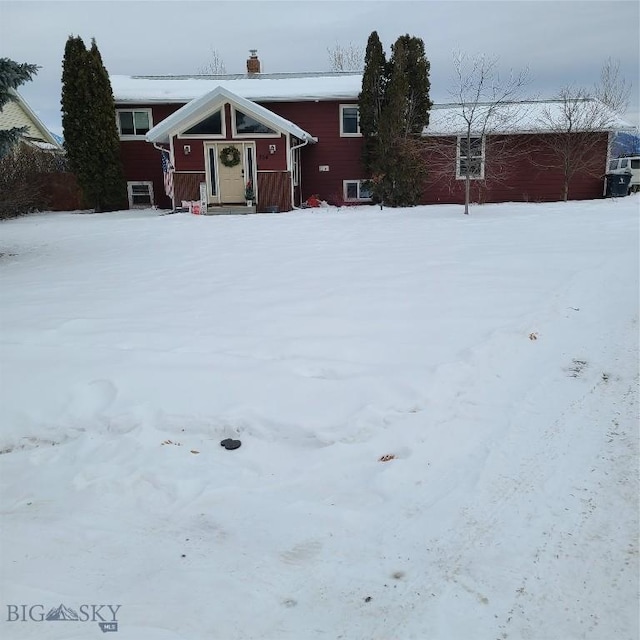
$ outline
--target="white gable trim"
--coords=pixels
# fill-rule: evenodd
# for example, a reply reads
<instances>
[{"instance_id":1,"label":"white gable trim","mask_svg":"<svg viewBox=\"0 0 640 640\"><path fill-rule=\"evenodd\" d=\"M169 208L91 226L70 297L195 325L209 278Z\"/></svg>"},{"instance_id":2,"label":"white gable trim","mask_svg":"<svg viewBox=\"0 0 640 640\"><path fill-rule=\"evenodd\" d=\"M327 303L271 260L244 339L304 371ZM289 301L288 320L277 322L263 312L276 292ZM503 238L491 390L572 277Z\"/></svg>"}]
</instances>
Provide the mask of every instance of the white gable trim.
<instances>
[{"instance_id":1,"label":"white gable trim","mask_svg":"<svg viewBox=\"0 0 640 640\"><path fill-rule=\"evenodd\" d=\"M267 123L275 129L292 135L299 139L309 142L317 141L313 136L293 123L265 108L222 87L218 86L210 92L193 100L172 114L150 130L145 137L148 142L155 143L168 143L173 136L188 128L223 106L227 102L237 107L245 113Z\"/></svg>"}]
</instances>

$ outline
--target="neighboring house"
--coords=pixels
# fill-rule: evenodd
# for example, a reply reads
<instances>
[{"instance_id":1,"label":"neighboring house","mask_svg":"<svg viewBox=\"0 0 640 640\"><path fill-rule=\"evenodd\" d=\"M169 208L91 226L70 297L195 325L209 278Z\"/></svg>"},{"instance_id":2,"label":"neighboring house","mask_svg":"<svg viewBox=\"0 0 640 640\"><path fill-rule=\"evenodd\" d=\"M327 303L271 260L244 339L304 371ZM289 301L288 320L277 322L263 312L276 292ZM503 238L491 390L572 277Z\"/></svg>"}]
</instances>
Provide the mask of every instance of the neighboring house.
<instances>
[{"instance_id":1,"label":"neighboring house","mask_svg":"<svg viewBox=\"0 0 640 640\"><path fill-rule=\"evenodd\" d=\"M334 204L356 204L370 201L361 160L362 141L358 118L358 97L361 87L362 74L340 72L262 74L257 56L254 50L247 62L247 74L218 76L111 76L125 175L127 180L130 206L179 207L183 201L204 200L209 209L244 203L246 187L249 183L259 211L286 211L300 206L313 195ZM509 131L494 132L513 143L513 162L494 184L489 172L491 143L482 137L473 143L473 157L465 158L460 155L460 127L456 128L455 105L433 107L429 128L425 129L425 158L429 166L447 156L446 171L432 171L423 196L423 203L463 202L464 191L460 168L466 160L477 168L475 197L484 201L560 200L562 179L558 171L543 168L541 137L548 133L530 118ZM572 199L601 197L603 190L603 178L607 166L610 132L604 130L595 152L602 176L585 173L573 178ZM551 103L529 103L539 111ZM163 167L173 167L169 181ZM168 162L161 162L165 151Z\"/></svg>"},{"instance_id":2,"label":"neighboring house","mask_svg":"<svg viewBox=\"0 0 640 640\"><path fill-rule=\"evenodd\" d=\"M43 123L21 95L16 90L9 90L15 99L8 101L0 111L0 130L8 130L17 127L26 127L26 131L23 136L23 140L26 144L43 150L55 152L63 152L63 147L53 134L49 131Z\"/></svg>"},{"instance_id":3,"label":"neighboring house","mask_svg":"<svg viewBox=\"0 0 640 640\"><path fill-rule=\"evenodd\" d=\"M52 134L19 93L10 89L15 99L7 102L0 111L0 131L24 127L26 130L21 139L22 148L31 150L29 164L21 163L20 174L15 174L11 179L16 179L17 175L27 176L26 180L31 190L31 208L61 211L75 210L84 208L83 198L74 175L66 171L66 159L63 145L59 138Z\"/></svg>"}]
</instances>

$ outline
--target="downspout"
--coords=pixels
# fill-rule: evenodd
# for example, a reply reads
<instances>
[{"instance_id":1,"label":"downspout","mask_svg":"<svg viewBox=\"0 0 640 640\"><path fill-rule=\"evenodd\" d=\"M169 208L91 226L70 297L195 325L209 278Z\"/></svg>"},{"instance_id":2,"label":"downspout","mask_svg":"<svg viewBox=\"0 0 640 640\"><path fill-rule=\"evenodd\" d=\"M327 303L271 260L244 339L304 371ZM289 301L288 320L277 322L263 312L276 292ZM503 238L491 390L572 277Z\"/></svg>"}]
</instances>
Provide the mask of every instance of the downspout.
<instances>
[{"instance_id":1,"label":"downspout","mask_svg":"<svg viewBox=\"0 0 640 640\"><path fill-rule=\"evenodd\" d=\"M298 145L296 145L290 148L290 154L291 166L292 170L293 170L294 160L294 152L304 146L309 144L310 140L307 138L305 141ZM292 202L292 208L299 211L300 207L295 207L295 188L293 178L293 171L292 172L291 190ZM302 183L301 178L300 163L298 166L298 172L300 193L302 198Z\"/></svg>"}]
</instances>

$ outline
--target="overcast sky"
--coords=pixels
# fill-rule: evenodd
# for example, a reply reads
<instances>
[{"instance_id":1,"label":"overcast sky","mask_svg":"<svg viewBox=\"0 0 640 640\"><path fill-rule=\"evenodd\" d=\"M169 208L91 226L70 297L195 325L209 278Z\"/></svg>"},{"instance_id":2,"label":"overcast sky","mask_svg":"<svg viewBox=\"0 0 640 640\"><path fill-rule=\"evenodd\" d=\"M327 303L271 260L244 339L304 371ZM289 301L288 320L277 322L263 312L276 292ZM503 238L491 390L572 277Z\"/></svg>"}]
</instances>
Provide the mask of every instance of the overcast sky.
<instances>
[{"instance_id":1,"label":"overcast sky","mask_svg":"<svg viewBox=\"0 0 640 640\"><path fill-rule=\"evenodd\" d=\"M632 86L631 102L625 118L637 127L640 123L639 89L640 5L636 0L608 1L584 0L447 0L313 0L211 1L173 0L108 1L0 0L0 57L41 65L38 75L19 90L50 130L60 134L60 77L65 44L69 35L80 35L88 46L94 36L110 74L194 74L208 61L212 47L220 53L228 73L244 73L249 49L257 49L265 72L325 71L331 68L327 48L352 44L364 47L371 31L377 30L388 55L395 38L405 33L423 38L431 68L431 98L436 102L448 101L452 82L453 51L498 56L503 70L529 68L532 80L528 90L533 97L552 97L564 84L591 86L597 81L602 64L608 56L619 61L622 74Z\"/></svg>"}]
</instances>

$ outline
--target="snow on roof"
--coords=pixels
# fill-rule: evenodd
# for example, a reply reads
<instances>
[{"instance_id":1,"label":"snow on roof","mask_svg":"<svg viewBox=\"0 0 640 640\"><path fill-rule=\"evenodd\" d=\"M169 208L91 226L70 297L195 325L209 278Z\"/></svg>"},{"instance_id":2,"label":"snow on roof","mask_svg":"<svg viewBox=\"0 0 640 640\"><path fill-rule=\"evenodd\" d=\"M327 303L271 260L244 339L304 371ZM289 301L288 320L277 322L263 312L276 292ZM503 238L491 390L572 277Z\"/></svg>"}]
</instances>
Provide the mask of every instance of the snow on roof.
<instances>
[{"instance_id":1,"label":"snow on roof","mask_svg":"<svg viewBox=\"0 0 640 640\"><path fill-rule=\"evenodd\" d=\"M362 77L360 73L333 72L317 73L305 73L245 74L212 76L110 76L114 97L117 103L133 102L138 103L172 102L187 103L208 93L220 86L247 100L262 102L332 100L357 100L361 89ZM532 133L550 131L550 123L562 121L562 100L528 100L503 105L492 115L486 133ZM458 135L466 130L466 124L462 116L461 105L439 104L432 107L429 125L422 134L426 136ZM602 131L619 130L634 130L633 126L610 110L602 120L599 127ZM481 115L488 105L479 105ZM586 105L594 100L583 100ZM479 123L484 119L480 117L475 120Z\"/></svg>"},{"instance_id":2,"label":"snow on roof","mask_svg":"<svg viewBox=\"0 0 640 640\"><path fill-rule=\"evenodd\" d=\"M61 150L59 145L55 145L48 142L44 142L36 139L25 138L25 141L31 145L42 150L49 151L59 151Z\"/></svg>"},{"instance_id":3,"label":"snow on roof","mask_svg":"<svg viewBox=\"0 0 640 640\"><path fill-rule=\"evenodd\" d=\"M129 76L115 75L110 77L114 98L117 103L130 102L187 102L208 93L219 86L229 90L238 96L255 101L302 101L338 99L356 100L361 89L362 75L342 72L324 73L233 75L217 76Z\"/></svg>"},{"instance_id":4,"label":"snow on roof","mask_svg":"<svg viewBox=\"0 0 640 640\"><path fill-rule=\"evenodd\" d=\"M469 105L464 112L461 104L434 105L431 110L429 124L423 131L424 136L446 136L464 134L467 129L467 119L472 122L472 133L503 134L526 133L539 133L552 130L559 124L566 121L565 102L561 100L532 101L509 102L494 108L488 103L479 103L473 116L469 116L473 105ZM598 130L602 131L625 130L633 130L632 126L603 104L593 99L576 101L576 107L573 114L575 130ZM464 113L468 114L465 120Z\"/></svg>"},{"instance_id":5,"label":"snow on roof","mask_svg":"<svg viewBox=\"0 0 640 640\"><path fill-rule=\"evenodd\" d=\"M264 107L238 95L223 87L219 86L206 94L188 103L162 121L148 132L145 137L148 142L157 143L167 143L172 135L191 126L211 113L218 107L228 101L240 107L242 111L266 122L277 129L291 134L300 139L312 143L316 141L313 136L288 120L276 114Z\"/></svg>"}]
</instances>

